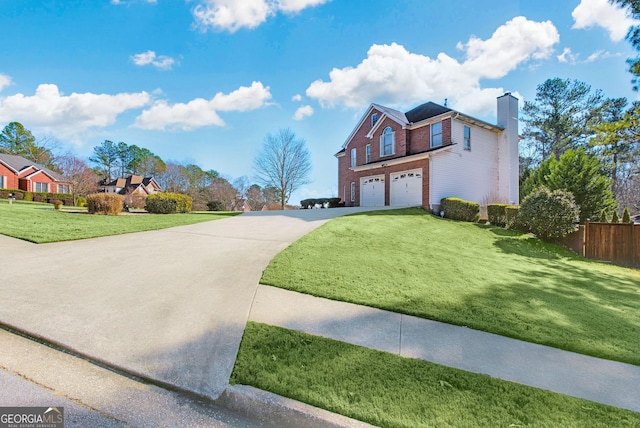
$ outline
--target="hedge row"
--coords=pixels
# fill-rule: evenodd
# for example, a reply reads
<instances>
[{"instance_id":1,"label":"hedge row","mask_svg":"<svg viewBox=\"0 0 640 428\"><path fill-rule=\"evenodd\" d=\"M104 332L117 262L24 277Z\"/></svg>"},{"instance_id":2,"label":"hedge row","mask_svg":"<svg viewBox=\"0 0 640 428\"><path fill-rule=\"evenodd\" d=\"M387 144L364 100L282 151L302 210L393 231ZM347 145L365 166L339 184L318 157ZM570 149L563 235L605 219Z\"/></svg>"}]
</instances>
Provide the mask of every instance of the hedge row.
<instances>
[{"instance_id":1,"label":"hedge row","mask_svg":"<svg viewBox=\"0 0 640 428\"><path fill-rule=\"evenodd\" d=\"M309 199L305 199L300 202L302 209L308 209L313 208L317 205L321 205L324 209L325 204L330 208L334 208L340 206L344 206L344 203L340 204L340 198L311 198Z\"/></svg>"},{"instance_id":2,"label":"hedge row","mask_svg":"<svg viewBox=\"0 0 640 428\"><path fill-rule=\"evenodd\" d=\"M150 213L158 214L185 213L191 212L193 201L191 197L186 195L173 193L156 193L151 195L147 196L145 209Z\"/></svg>"},{"instance_id":3,"label":"hedge row","mask_svg":"<svg viewBox=\"0 0 640 428\"><path fill-rule=\"evenodd\" d=\"M444 217L456 220L471 222L477 222L480 218L480 204L458 198L445 198L441 199L441 209L444 213Z\"/></svg>"},{"instance_id":4,"label":"hedge row","mask_svg":"<svg viewBox=\"0 0 640 428\"><path fill-rule=\"evenodd\" d=\"M11 189L0 189L0 199L7 199L11 193L13 194L15 199L18 200L53 203L57 200L62 201L65 206L74 206L73 195L69 194L40 192L29 192L21 190Z\"/></svg>"}]
</instances>

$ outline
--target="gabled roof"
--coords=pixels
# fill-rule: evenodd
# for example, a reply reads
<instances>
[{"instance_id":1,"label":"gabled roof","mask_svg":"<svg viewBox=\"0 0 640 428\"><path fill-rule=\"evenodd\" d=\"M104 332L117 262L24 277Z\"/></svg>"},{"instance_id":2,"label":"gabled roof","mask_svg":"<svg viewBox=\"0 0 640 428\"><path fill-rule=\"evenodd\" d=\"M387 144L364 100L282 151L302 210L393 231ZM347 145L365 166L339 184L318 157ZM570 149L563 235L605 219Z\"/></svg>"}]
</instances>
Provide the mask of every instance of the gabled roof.
<instances>
[{"instance_id":1,"label":"gabled roof","mask_svg":"<svg viewBox=\"0 0 640 428\"><path fill-rule=\"evenodd\" d=\"M443 119L450 116L494 131L499 131L503 129L502 127L485 122L444 106L431 102L426 102L405 113L378 104L372 103L366 111L341 148L334 156L338 157L345 154L347 145L364 122L369 116L373 109L380 111L383 115L367 135L370 138L383 120L385 116L395 121L403 126L411 129L419 127L429 123L419 123L433 119L434 121Z\"/></svg>"},{"instance_id":2,"label":"gabled roof","mask_svg":"<svg viewBox=\"0 0 640 428\"><path fill-rule=\"evenodd\" d=\"M16 155L6 154L0 153L0 162L7 166L9 168L16 172L17 174L26 169L32 167L37 171L41 171L51 177L54 181L64 182L64 179L57 173L47 168L29 160L21 156Z\"/></svg>"},{"instance_id":3,"label":"gabled roof","mask_svg":"<svg viewBox=\"0 0 640 428\"><path fill-rule=\"evenodd\" d=\"M124 194L129 194L141 186L146 193L150 193L147 189L149 185L161 191L161 187L153 177L144 177L137 175L131 175L125 178L118 178L108 182L102 181L99 185L102 187L117 187L121 188L117 193Z\"/></svg>"}]
</instances>

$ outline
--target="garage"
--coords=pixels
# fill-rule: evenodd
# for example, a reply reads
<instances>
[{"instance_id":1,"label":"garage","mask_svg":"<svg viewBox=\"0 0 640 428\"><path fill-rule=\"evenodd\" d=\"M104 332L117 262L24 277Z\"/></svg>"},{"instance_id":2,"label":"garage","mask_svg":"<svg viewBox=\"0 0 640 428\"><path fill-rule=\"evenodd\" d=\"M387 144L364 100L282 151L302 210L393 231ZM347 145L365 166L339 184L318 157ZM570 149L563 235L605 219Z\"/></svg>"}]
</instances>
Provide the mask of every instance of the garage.
<instances>
[{"instance_id":1,"label":"garage","mask_svg":"<svg viewBox=\"0 0 640 428\"><path fill-rule=\"evenodd\" d=\"M378 176L365 177L360 179L360 206L366 207L367 206L385 206L385 184L384 175L380 175Z\"/></svg>"},{"instance_id":2,"label":"garage","mask_svg":"<svg viewBox=\"0 0 640 428\"><path fill-rule=\"evenodd\" d=\"M391 174L390 177L391 182L390 187L390 206L402 206L406 207L411 206L422 206L422 184L423 180L421 168L416 170L406 171Z\"/></svg>"}]
</instances>

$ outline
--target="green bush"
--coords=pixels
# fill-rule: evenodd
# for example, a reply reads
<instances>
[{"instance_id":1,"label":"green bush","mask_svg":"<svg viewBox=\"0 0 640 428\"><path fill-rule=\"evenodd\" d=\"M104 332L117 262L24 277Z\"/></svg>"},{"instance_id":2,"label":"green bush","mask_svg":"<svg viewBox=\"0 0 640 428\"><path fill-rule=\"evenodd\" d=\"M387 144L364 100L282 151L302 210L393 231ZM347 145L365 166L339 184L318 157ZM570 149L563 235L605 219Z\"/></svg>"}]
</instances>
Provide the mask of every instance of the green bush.
<instances>
[{"instance_id":1,"label":"green bush","mask_svg":"<svg viewBox=\"0 0 640 428\"><path fill-rule=\"evenodd\" d=\"M599 222L602 223L606 223L608 222L608 218L607 211L603 209L600 216Z\"/></svg>"},{"instance_id":2,"label":"green bush","mask_svg":"<svg viewBox=\"0 0 640 428\"><path fill-rule=\"evenodd\" d=\"M612 216L611 221L609 222L614 223L619 223L620 221L620 219L617 210L614 210Z\"/></svg>"},{"instance_id":3,"label":"green bush","mask_svg":"<svg viewBox=\"0 0 640 428\"><path fill-rule=\"evenodd\" d=\"M580 211L571 192L560 190L556 190L552 191L547 188L542 186L529 194L522 203L518 215L518 221L522 226L526 232L531 232L540 238L546 240L551 240L563 237L576 230Z\"/></svg>"},{"instance_id":4,"label":"green bush","mask_svg":"<svg viewBox=\"0 0 640 428\"><path fill-rule=\"evenodd\" d=\"M225 206L223 202L219 200L214 200L207 203L207 207L209 211L225 211Z\"/></svg>"},{"instance_id":5,"label":"green bush","mask_svg":"<svg viewBox=\"0 0 640 428\"><path fill-rule=\"evenodd\" d=\"M60 200L53 200L53 201L49 203L53 203L54 205L55 210L60 210L64 203Z\"/></svg>"},{"instance_id":6,"label":"green bush","mask_svg":"<svg viewBox=\"0 0 640 428\"><path fill-rule=\"evenodd\" d=\"M96 214L117 215L122 211L123 205L123 197L117 194L103 193L95 193L87 196L88 213Z\"/></svg>"},{"instance_id":7,"label":"green bush","mask_svg":"<svg viewBox=\"0 0 640 428\"><path fill-rule=\"evenodd\" d=\"M173 193L158 193L147 196L145 209L150 213L159 214L167 214L179 212L180 213L186 213L191 211L193 202L192 198L186 195Z\"/></svg>"},{"instance_id":8,"label":"green bush","mask_svg":"<svg viewBox=\"0 0 640 428\"><path fill-rule=\"evenodd\" d=\"M519 206L513 206L509 205L505 207L505 227L509 229L513 229L518 230L519 228L518 218L519 210Z\"/></svg>"},{"instance_id":9,"label":"green bush","mask_svg":"<svg viewBox=\"0 0 640 428\"><path fill-rule=\"evenodd\" d=\"M81 207L86 207L87 205L87 199L85 197L79 196L78 199L78 206Z\"/></svg>"},{"instance_id":10,"label":"green bush","mask_svg":"<svg viewBox=\"0 0 640 428\"><path fill-rule=\"evenodd\" d=\"M456 198L451 197L441 199L441 210L444 211L444 217L456 220L471 222L477 222L480 218L480 204Z\"/></svg>"},{"instance_id":11,"label":"green bush","mask_svg":"<svg viewBox=\"0 0 640 428\"><path fill-rule=\"evenodd\" d=\"M487 207L488 220L491 225L502 227L506 227L506 208L510 205L506 204L488 204Z\"/></svg>"},{"instance_id":12,"label":"green bush","mask_svg":"<svg viewBox=\"0 0 640 428\"><path fill-rule=\"evenodd\" d=\"M622 223L632 223L630 213L627 207L624 208L622 219Z\"/></svg>"}]
</instances>

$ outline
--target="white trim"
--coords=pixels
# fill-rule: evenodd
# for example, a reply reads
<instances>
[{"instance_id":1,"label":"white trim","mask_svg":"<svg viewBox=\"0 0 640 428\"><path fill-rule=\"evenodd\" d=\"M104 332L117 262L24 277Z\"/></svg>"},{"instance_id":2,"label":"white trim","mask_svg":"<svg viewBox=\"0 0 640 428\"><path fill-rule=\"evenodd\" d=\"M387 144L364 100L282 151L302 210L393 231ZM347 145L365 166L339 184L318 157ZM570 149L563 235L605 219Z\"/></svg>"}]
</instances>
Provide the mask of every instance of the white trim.
<instances>
[{"instance_id":1,"label":"white trim","mask_svg":"<svg viewBox=\"0 0 640 428\"><path fill-rule=\"evenodd\" d=\"M389 126L387 126L382 133L379 138L380 139L379 156L381 158L395 155L395 144L396 146L395 131ZM391 143L391 153L384 153L385 139L389 134L392 140ZM392 131L389 133L385 132L388 130Z\"/></svg>"},{"instance_id":2,"label":"white trim","mask_svg":"<svg viewBox=\"0 0 640 428\"><path fill-rule=\"evenodd\" d=\"M352 148L350 152L350 167L352 168L356 166L357 164L357 152L356 148Z\"/></svg>"},{"instance_id":3,"label":"white trim","mask_svg":"<svg viewBox=\"0 0 640 428\"><path fill-rule=\"evenodd\" d=\"M433 155L439 153L443 151L449 150L456 145L452 144L450 145L446 145L435 150L430 151L408 156L387 160L365 165L358 166L354 168L351 168L352 171L357 172L375 169L377 168L396 165L402 164L418 160L427 159Z\"/></svg>"}]
</instances>

